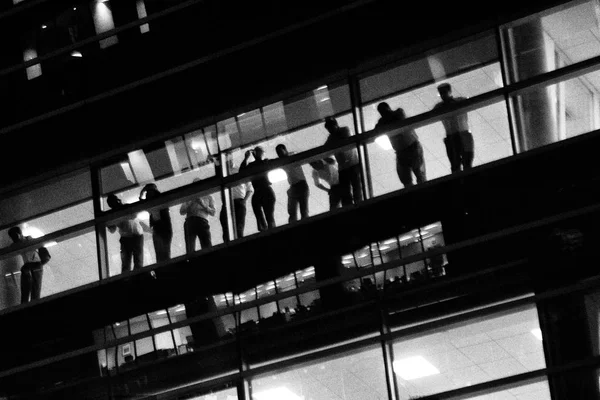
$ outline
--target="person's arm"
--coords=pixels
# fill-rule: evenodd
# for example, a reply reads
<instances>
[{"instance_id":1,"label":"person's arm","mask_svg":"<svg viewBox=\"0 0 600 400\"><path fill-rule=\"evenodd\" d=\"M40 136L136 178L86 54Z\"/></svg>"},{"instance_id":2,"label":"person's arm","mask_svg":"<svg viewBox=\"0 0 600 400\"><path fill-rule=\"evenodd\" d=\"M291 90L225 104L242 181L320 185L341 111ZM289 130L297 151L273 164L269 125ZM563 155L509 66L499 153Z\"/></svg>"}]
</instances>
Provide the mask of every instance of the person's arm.
<instances>
[{"instance_id":1,"label":"person's arm","mask_svg":"<svg viewBox=\"0 0 600 400\"><path fill-rule=\"evenodd\" d=\"M216 210L213 197L211 196L213 195L209 195L208 198L208 212L211 216L215 216L216 214Z\"/></svg>"},{"instance_id":2,"label":"person's arm","mask_svg":"<svg viewBox=\"0 0 600 400\"><path fill-rule=\"evenodd\" d=\"M325 191L328 192L331 190L322 184L318 174L316 171L313 171L313 174L312 174L315 186L320 189Z\"/></svg>"},{"instance_id":3,"label":"person's arm","mask_svg":"<svg viewBox=\"0 0 600 400\"><path fill-rule=\"evenodd\" d=\"M246 186L246 193L244 198L244 202L248 202L247 201L252 195L254 191L252 185L247 182L242 184Z\"/></svg>"},{"instance_id":4,"label":"person's arm","mask_svg":"<svg viewBox=\"0 0 600 400\"><path fill-rule=\"evenodd\" d=\"M248 150L245 154L244 159L240 165L239 169L240 171L248 166L248 161L251 155L252 155L252 151Z\"/></svg>"},{"instance_id":5,"label":"person's arm","mask_svg":"<svg viewBox=\"0 0 600 400\"><path fill-rule=\"evenodd\" d=\"M190 203L189 201L184 203L183 203L180 208L179 213L180 211L180 215L185 215L187 214Z\"/></svg>"},{"instance_id":6,"label":"person's arm","mask_svg":"<svg viewBox=\"0 0 600 400\"><path fill-rule=\"evenodd\" d=\"M140 220L139 221L139 222L144 232L148 232L151 233L152 231L152 230L149 225L144 222Z\"/></svg>"}]
</instances>

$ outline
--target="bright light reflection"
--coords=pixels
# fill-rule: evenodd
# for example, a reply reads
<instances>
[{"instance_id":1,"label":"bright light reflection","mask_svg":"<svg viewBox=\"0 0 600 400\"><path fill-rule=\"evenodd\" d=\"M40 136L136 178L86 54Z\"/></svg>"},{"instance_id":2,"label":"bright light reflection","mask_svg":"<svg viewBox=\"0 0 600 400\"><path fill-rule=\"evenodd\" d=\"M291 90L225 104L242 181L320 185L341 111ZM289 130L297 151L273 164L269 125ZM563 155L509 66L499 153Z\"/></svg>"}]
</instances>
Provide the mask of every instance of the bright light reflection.
<instances>
[{"instance_id":1,"label":"bright light reflection","mask_svg":"<svg viewBox=\"0 0 600 400\"><path fill-rule=\"evenodd\" d=\"M381 136L380 136L375 139L375 143L376 143L384 150L391 150L392 148L392 146L388 136L387 135L383 135Z\"/></svg>"},{"instance_id":2,"label":"bright light reflection","mask_svg":"<svg viewBox=\"0 0 600 400\"><path fill-rule=\"evenodd\" d=\"M150 215L148 211L143 211L139 213L138 212L137 217L138 219L147 220L148 220Z\"/></svg>"},{"instance_id":3,"label":"bright light reflection","mask_svg":"<svg viewBox=\"0 0 600 400\"><path fill-rule=\"evenodd\" d=\"M279 182L284 181L287 179L287 175L285 171L283 169L279 168L268 172L268 178L270 182L274 184L275 183Z\"/></svg>"},{"instance_id":4,"label":"bright light reflection","mask_svg":"<svg viewBox=\"0 0 600 400\"><path fill-rule=\"evenodd\" d=\"M253 399L258 400L302 400L302 398L298 396L285 387L276 388L267 390L262 392L256 393L252 395Z\"/></svg>"},{"instance_id":5,"label":"bright light reflection","mask_svg":"<svg viewBox=\"0 0 600 400\"><path fill-rule=\"evenodd\" d=\"M55 246L58 244L56 241L53 241L46 243L42 246L47 248Z\"/></svg>"},{"instance_id":6,"label":"bright light reflection","mask_svg":"<svg viewBox=\"0 0 600 400\"><path fill-rule=\"evenodd\" d=\"M540 328L534 328L536 329L532 329L531 332L537 339L541 341L543 340L541 330Z\"/></svg>"},{"instance_id":7,"label":"bright light reflection","mask_svg":"<svg viewBox=\"0 0 600 400\"><path fill-rule=\"evenodd\" d=\"M421 356L415 356L400 360L394 361L393 366L394 372L401 378L405 380L412 380L438 374L440 373L438 369Z\"/></svg>"},{"instance_id":8,"label":"bright light reflection","mask_svg":"<svg viewBox=\"0 0 600 400\"><path fill-rule=\"evenodd\" d=\"M22 235L26 237L29 236L35 239L44 236L43 232L38 228L30 226L22 228Z\"/></svg>"}]
</instances>

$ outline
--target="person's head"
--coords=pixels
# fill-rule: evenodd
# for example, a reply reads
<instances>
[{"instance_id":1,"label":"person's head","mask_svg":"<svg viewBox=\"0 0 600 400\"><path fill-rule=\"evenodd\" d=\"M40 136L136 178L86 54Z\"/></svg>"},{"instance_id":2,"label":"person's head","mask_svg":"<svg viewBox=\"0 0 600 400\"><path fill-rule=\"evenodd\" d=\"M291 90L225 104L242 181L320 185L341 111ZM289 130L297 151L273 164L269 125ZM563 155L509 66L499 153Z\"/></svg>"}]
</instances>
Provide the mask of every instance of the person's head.
<instances>
[{"instance_id":1,"label":"person's head","mask_svg":"<svg viewBox=\"0 0 600 400\"><path fill-rule=\"evenodd\" d=\"M262 160L264 155L264 151L262 147L260 146L256 146L253 151L254 157L258 160Z\"/></svg>"},{"instance_id":2,"label":"person's head","mask_svg":"<svg viewBox=\"0 0 600 400\"><path fill-rule=\"evenodd\" d=\"M285 145L281 144L280 144L276 146L276 152L279 157L284 157L288 156L288 151Z\"/></svg>"},{"instance_id":3,"label":"person's head","mask_svg":"<svg viewBox=\"0 0 600 400\"><path fill-rule=\"evenodd\" d=\"M387 102L382 102L378 104L377 109L381 116L383 117L392 113L392 112L391 108Z\"/></svg>"},{"instance_id":4,"label":"person's head","mask_svg":"<svg viewBox=\"0 0 600 400\"><path fill-rule=\"evenodd\" d=\"M21 229L17 226L13 227L12 227L8 230L8 234L14 243L17 243L23 240L23 234Z\"/></svg>"},{"instance_id":5,"label":"person's head","mask_svg":"<svg viewBox=\"0 0 600 400\"><path fill-rule=\"evenodd\" d=\"M324 168L324 164L323 160L316 160L309 163L309 164L313 169L317 170L321 170Z\"/></svg>"},{"instance_id":6,"label":"person's head","mask_svg":"<svg viewBox=\"0 0 600 400\"><path fill-rule=\"evenodd\" d=\"M324 125L327 131L331 133L337 130L339 127L337 120L334 117L330 116L325 118L325 123Z\"/></svg>"},{"instance_id":7,"label":"person's head","mask_svg":"<svg viewBox=\"0 0 600 400\"><path fill-rule=\"evenodd\" d=\"M145 186L142 191L146 193L146 198L150 198L154 197L159 194L160 194L160 192L157 187L156 184L152 183L150 183Z\"/></svg>"},{"instance_id":8,"label":"person's head","mask_svg":"<svg viewBox=\"0 0 600 400\"><path fill-rule=\"evenodd\" d=\"M452 96L452 89L450 84L448 83L443 83L438 86L437 89L440 96L444 101L450 99Z\"/></svg>"},{"instance_id":9,"label":"person's head","mask_svg":"<svg viewBox=\"0 0 600 400\"><path fill-rule=\"evenodd\" d=\"M121 200L113 193L112 193L107 196L107 203L110 208L113 209L120 207L122 204Z\"/></svg>"}]
</instances>

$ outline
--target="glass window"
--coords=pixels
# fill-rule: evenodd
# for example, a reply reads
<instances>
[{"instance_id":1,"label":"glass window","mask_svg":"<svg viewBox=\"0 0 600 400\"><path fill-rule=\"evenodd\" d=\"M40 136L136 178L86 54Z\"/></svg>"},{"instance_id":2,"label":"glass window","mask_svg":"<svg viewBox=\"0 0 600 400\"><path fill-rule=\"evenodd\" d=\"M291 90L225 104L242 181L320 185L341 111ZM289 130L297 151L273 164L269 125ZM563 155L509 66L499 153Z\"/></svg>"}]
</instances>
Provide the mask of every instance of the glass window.
<instances>
[{"instance_id":1,"label":"glass window","mask_svg":"<svg viewBox=\"0 0 600 400\"><path fill-rule=\"evenodd\" d=\"M348 398L356 399L369 398L388 399L383 357L380 347L371 347L327 359L298 366L288 370L259 377L252 379L251 386L252 398L257 400L280 399L315 399Z\"/></svg>"},{"instance_id":2,"label":"glass window","mask_svg":"<svg viewBox=\"0 0 600 400\"><path fill-rule=\"evenodd\" d=\"M441 329L397 340L393 345L393 365L399 394L401 399L427 395L459 388L539 369L546 368L537 312L535 306L529 306L521 309L496 315L488 316L445 327Z\"/></svg>"},{"instance_id":3,"label":"glass window","mask_svg":"<svg viewBox=\"0 0 600 400\"><path fill-rule=\"evenodd\" d=\"M600 55L600 44L597 38L600 37L598 22L599 5L595 0L584 2L573 2L566 6L562 6L553 12L546 12L541 15L532 16L509 24L503 28L504 42L509 59L508 66L509 80L513 82L524 80L534 76L555 70L564 66L592 58Z\"/></svg>"}]
</instances>

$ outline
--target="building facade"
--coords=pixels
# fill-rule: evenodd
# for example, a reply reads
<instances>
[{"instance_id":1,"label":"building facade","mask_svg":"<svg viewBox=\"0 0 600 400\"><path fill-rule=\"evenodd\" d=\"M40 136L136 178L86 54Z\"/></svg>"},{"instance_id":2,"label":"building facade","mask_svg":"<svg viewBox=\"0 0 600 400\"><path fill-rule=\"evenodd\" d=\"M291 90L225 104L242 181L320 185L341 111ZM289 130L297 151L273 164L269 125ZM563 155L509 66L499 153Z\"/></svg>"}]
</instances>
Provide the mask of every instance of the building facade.
<instances>
[{"instance_id":1,"label":"building facade","mask_svg":"<svg viewBox=\"0 0 600 400\"><path fill-rule=\"evenodd\" d=\"M595 154L600 141L600 2L593 0L525 5L506 1L490 19L482 9L469 14L458 5L400 5L392 1L312 2L300 4L138 0L61 3L17 0L0 4L3 57L0 66L4 111L0 117L5 152L0 203L0 399L345 399L598 399L600 287L595 252L600 195ZM382 103L396 111L386 124ZM13 239L16 226L27 240Z\"/></svg>"}]
</instances>

